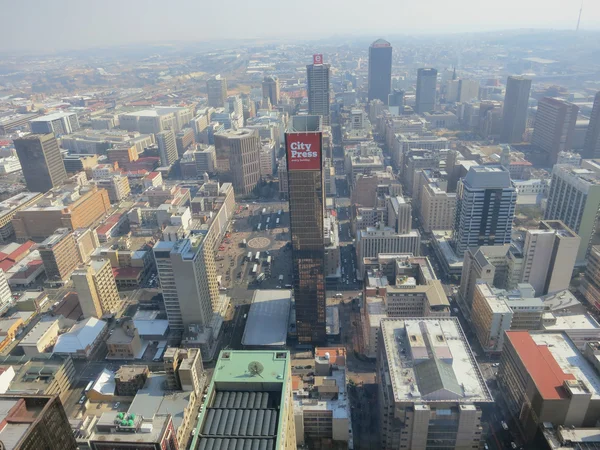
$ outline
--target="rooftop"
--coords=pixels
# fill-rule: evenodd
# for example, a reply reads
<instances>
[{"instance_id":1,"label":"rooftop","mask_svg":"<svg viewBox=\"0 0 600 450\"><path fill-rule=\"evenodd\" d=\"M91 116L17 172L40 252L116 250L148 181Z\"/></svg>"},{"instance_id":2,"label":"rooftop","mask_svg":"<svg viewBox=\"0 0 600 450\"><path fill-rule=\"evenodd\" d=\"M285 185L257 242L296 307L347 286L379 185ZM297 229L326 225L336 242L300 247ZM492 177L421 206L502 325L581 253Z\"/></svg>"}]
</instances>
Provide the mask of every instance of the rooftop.
<instances>
[{"instance_id":1,"label":"rooftop","mask_svg":"<svg viewBox=\"0 0 600 450\"><path fill-rule=\"evenodd\" d=\"M59 336L56 342L54 349L54 353L74 353L83 351L87 353L88 349L106 328L107 323L94 317L89 317L89 318L76 324L66 333Z\"/></svg>"},{"instance_id":2,"label":"rooftop","mask_svg":"<svg viewBox=\"0 0 600 450\"><path fill-rule=\"evenodd\" d=\"M279 289L275 290L255 290L251 306L248 315L242 341L243 346L274 346L281 347L285 346L287 335L287 327L291 304L291 290L286 290ZM269 327L264 325L269 323Z\"/></svg>"},{"instance_id":3,"label":"rooftop","mask_svg":"<svg viewBox=\"0 0 600 450\"><path fill-rule=\"evenodd\" d=\"M491 402L492 398L489 392L457 318L450 317L446 318L381 319L381 331L386 354L390 380L396 402L423 402L448 401L462 403Z\"/></svg>"}]
</instances>

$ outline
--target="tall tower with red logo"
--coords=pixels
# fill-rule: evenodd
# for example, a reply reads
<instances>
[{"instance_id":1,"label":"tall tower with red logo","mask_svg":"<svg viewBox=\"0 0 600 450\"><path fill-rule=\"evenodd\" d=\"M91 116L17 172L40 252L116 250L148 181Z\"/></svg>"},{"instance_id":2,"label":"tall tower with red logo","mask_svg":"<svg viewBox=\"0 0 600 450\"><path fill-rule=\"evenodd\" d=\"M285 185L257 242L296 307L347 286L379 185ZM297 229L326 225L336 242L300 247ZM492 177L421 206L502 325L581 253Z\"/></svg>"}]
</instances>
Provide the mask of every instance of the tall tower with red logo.
<instances>
[{"instance_id":1,"label":"tall tower with red logo","mask_svg":"<svg viewBox=\"0 0 600 450\"><path fill-rule=\"evenodd\" d=\"M316 345L326 342L326 311L325 270L324 221L325 193L322 166L322 119L320 115L293 116L285 136L287 159L289 204L293 267L293 286L296 309L296 327L299 344Z\"/></svg>"},{"instance_id":2,"label":"tall tower with red logo","mask_svg":"<svg viewBox=\"0 0 600 450\"><path fill-rule=\"evenodd\" d=\"M322 116L322 123L325 127L330 125L330 64L324 64L322 54L315 54L313 57L313 64L307 65L307 92L308 98L309 114Z\"/></svg>"}]
</instances>

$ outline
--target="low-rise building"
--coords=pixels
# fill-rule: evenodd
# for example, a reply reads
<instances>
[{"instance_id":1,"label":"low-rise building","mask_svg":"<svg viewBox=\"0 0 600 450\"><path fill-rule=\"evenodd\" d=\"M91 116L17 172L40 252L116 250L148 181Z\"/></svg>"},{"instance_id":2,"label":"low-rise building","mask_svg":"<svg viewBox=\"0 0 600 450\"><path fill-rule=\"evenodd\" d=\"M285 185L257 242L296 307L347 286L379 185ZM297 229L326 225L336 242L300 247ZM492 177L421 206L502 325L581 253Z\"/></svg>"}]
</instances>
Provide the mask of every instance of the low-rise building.
<instances>
[{"instance_id":1,"label":"low-rise building","mask_svg":"<svg viewBox=\"0 0 600 450\"><path fill-rule=\"evenodd\" d=\"M90 317L74 325L66 332L57 337L53 352L60 355L68 355L75 359L90 359L100 347L104 345L104 340L108 331L108 324L105 322L94 317Z\"/></svg>"},{"instance_id":2,"label":"low-rise building","mask_svg":"<svg viewBox=\"0 0 600 450\"><path fill-rule=\"evenodd\" d=\"M17 369L15 377L10 384L7 393L24 393L36 395L58 395L64 404L70 393L75 380L76 374L72 359L69 357L66 358L53 356L43 357L39 357L33 358L26 362Z\"/></svg>"},{"instance_id":3,"label":"low-rise building","mask_svg":"<svg viewBox=\"0 0 600 450\"><path fill-rule=\"evenodd\" d=\"M112 332L106 342L108 350L108 354L107 358L116 359L135 359L141 357L142 344L137 330L132 320L128 319L122 322L120 326L113 329Z\"/></svg>"},{"instance_id":4,"label":"low-rise building","mask_svg":"<svg viewBox=\"0 0 600 450\"><path fill-rule=\"evenodd\" d=\"M66 327L66 320L61 316L57 317L50 317L41 319L20 341L18 345L22 348L25 355L32 357L46 352L53 347L56 342L60 330Z\"/></svg>"}]
</instances>

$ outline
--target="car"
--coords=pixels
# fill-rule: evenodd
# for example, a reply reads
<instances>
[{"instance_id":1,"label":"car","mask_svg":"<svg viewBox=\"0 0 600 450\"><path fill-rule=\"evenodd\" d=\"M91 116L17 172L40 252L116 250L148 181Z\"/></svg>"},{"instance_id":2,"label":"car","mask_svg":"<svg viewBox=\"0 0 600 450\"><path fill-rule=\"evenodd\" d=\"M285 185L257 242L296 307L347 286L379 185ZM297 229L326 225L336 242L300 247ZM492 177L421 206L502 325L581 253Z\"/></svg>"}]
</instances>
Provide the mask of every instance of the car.
<instances>
[{"instance_id":1,"label":"car","mask_svg":"<svg viewBox=\"0 0 600 450\"><path fill-rule=\"evenodd\" d=\"M501 425L504 430L507 431L508 431L509 428L508 427L507 423L505 421L501 421Z\"/></svg>"},{"instance_id":2,"label":"car","mask_svg":"<svg viewBox=\"0 0 600 450\"><path fill-rule=\"evenodd\" d=\"M120 402L115 402L117 403L113 404L113 408L111 408L115 410L118 409L120 406Z\"/></svg>"},{"instance_id":3,"label":"car","mask_svg":"<svg viewBox=\"0 0 600 450\"><path fill-rule=\"evenodd\" d=\"M517 449L517 446L515 442L511 441L511 443L510 444L512 449Z\"/></svg>"},{"instance_id":4,"label":"car","mask_svg":"<svg viewBox=\"0 0 600 450\"><path fill-rule=\"evenodd\" d=\"M499 365L499 363L494 363L493 362L492 367L498 367Z\"/></svg>"},{"instance_id":5,"label":"car","mask_svg":"<svg viewBox=\"0 0 600 450\"><path fill-rule=\"evenodd\" d=\"M82 404L85 402L86 398L86 397L84 394L79 400L80 401L77 403Z\"/></svg>"},{"instance_id":6,"label":"car","mask_svg":"<svg viewBox=\"0 0 600 450\"><path fill-rule=\"evenodd\" d=\"M304 369L312 369L313 366L311 365L308 365L304 366Z\"/></svg>"}]
</instances>

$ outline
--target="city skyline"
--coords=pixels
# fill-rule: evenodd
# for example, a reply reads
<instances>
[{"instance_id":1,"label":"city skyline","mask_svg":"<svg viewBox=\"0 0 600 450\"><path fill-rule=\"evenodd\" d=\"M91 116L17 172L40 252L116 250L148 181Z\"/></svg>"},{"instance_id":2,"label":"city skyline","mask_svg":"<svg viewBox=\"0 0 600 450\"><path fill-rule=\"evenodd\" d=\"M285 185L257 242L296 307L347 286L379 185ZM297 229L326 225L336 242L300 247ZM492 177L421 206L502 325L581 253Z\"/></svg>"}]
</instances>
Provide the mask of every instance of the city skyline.
<instances>
[{"instance_id":1,"label":"city skyline","mask_svg":"<svg viewBox=\"0 0 600 450\"><path fill-rule=\"evenodd\" d=\"M480 15L479 3L475 0L461 0L459 5L438 0L428 0L413 4L409 8L380 0L368 6L374 10L383 8L389 12L384 15L361 15L359 32L353 7L338 0L325 3L309 0L300 6L278 5L274 9L272 4L262 1L250 3L235 2L227 7L238 13L227 20L233 27L237 21L241 21L238 32L249 28L241 26L251 20L255 25L248 35L235 34L238 39L300 38L311 39L343 35L352 36L389 36L397 33L396 18L400 14L405 22L403 31L412 35L521 29L548 29L575 30L581 3L558 0L506 0L501 8L495 10L493 15ZM23 35L20 20L8 21L4 24L6 36L15 36L0 43L0 52L30 50L50 52L108 46L148 43L164 45L168 42L183 41L192 42L226 40L232 38L227 27L221 27L216 7L212 12L201 5L185 0L176 1L171 10L164 11L155 0L143 2L145 27L129 27L131 17L141 11L142 0L135 0L125 3L108 0L100 4L84 3L71 5L66 13L69 18L69 27L54 29L51 34L37 35L33 30L45 30L48 23L62 18L65 10L52 8L50 4L41 1L29 2L25 4L11 3L9 9L15 17L27 17L29 33ZM600 30L600 4L588 1L584 3L580 30ZM319 14L312 17L309 27L290 27L285 18L293 16L303 10L319 10ZM198 17L204 18L203 27L196 27ZM115 7L121 14L114 14ZM514 9L520 10L515 17ZM426 23L421 17L427 17Z\"/></svg>"}]
</instances>

